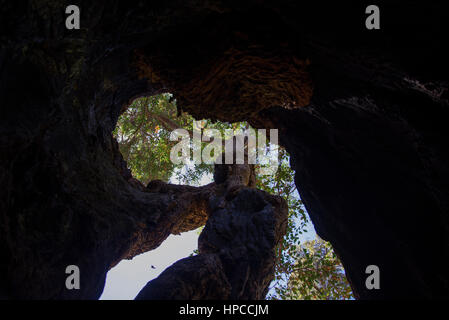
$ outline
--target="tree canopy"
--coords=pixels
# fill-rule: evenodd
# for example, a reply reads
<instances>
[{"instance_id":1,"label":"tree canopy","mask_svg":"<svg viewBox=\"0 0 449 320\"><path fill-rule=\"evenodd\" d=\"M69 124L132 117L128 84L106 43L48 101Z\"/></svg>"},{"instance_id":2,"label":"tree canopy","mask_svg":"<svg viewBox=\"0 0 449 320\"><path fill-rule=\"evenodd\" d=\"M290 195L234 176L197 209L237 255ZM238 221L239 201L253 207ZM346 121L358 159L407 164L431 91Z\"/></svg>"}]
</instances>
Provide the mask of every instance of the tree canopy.
<instances>
[{"instance_id":1,"label":"tree canopy","mask_svg":"<svg viewBox=\"0 0 449 320\"><path fill-rule=\"evenodd\" d=\"M310 223L309 218L299 196L294 181L294 173L289 164L289 156L285 148L279 147L279 164L277 172L260 171L256 176L256 187L284 198L288 202L289 214L287 234L277 251L276 275L267 299L352 299L352 291L346 279L342 265L336 256L330 244L320 239L302 242L301 237ZM171 131L182 128L192 132L195 119L186 113L178 113L175 101L169 93L136 99L119 118L114 134L119 144L120 150L134 177L145 184L156 179L167 181L174 180L184 184L200 184L202 179L213 172L213 164L175 164L170 161L170 150L177 143L169 140ZM225 129L241 130L250 128L246 122L235 123L217 122L202 120L202 127L217 129L224 134Z\"/></svg>"}]
</instances>

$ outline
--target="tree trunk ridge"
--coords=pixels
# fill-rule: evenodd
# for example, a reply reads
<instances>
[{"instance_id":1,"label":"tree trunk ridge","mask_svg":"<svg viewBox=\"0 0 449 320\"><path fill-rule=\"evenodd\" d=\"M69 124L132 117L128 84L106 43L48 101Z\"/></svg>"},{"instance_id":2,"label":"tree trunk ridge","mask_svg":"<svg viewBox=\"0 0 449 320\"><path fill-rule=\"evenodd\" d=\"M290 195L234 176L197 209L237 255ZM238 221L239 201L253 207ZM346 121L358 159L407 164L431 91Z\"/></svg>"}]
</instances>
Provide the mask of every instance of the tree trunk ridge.
<instances>
[{"instance_id":1,"label":"tree trunk ridge","mask_svg":"<svg viewBox=\"0 0 449 320\"><path fill-rule=\"evenodd\" d=\"M121 260L155 248L171 234L195 228L208 221L199 241L199 255L175 264L145 288L139 298L158 297L228 298L262 298L272 271L271 256L259 257L273 248L282 234L283 209L269 196L245 185L250 176L230 182L230 189L216 184L197 188L152 185L150 190L133 180L111 134L122 110L138 97L170 92L177 101L179 112L186 111L195 118L228 121L248 121L254 128L279 129L280 144L289 152L296 185L318 235L331 243L343 264L356 299L449 298L449 184L449 150L446 137L449 114L448 83L447 11L441 1L377 1L382 14L380 31L365 29L366 2L292 1L192 1L77 1L81 14L81 29L72 31L65 27L67 0L14 1L0 0L0 277L0 299L97 299L103 291L107 271ZM68 265L77 265L81 272L81 290L68 290L65 285ZM366 288L366 267L372 265L379 266L381 283L379 291ZM173 278L184 284L185 290L173 291ZM191 274L199 264L198 275ZM201 290L192 292L195 283ZM254 230L253 237L244 230Z\"/></svg>"}]
</instances>

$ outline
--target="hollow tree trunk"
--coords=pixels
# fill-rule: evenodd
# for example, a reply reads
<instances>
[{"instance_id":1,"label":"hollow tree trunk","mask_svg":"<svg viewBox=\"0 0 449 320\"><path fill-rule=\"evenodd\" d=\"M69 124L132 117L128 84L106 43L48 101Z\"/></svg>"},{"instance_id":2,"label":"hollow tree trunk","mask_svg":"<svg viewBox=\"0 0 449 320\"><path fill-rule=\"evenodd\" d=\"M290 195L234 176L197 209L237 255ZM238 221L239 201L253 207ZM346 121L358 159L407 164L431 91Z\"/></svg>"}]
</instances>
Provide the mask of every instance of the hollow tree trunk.
<instances>
[{"instance_id":1,"label":"hollow tree trunk","mask_svg":"<svg viewBox=\"0 0 449 320\"><path fill-rule=\"evenodd\" d=\"M290 151L298 188L319 235L331 242L342 261L357 298L449 298L449 284L446 262L449 258L449 153L445 137L448 109L447 49L444 44L447 13L441 2L399 1L377 2L381 9L381 30L369 31L363 26L367 4L285 1L177 1L148 4L138 1L77 1L81 9L81 30L65 30L65 1L41 1L0 1L0 219L0 298L99 298L107 270L121 259L155 248L170 234L204 223L204 214L191 218L191 212L206 212L204 205L210 205L207 188L150 192L133 183L111 134L121 110L135 97L171 91L182 109L197 117L229 121L248 120L257 128L279 128L281 143ZM211 283L228 283L221 292L207 290L208 284L198 283L200 291L179 293L195 297L254 297L263 294L265 264L251 265L249 274L231 274L226 269L227 258L210 247L215 222L243 195L264 198L243 188L220 210L209 211L211 219L201 240L202 254L168 268L189 270L199 263ZM381 273L381 290L367 290L364 283L366 265L379 265ZM75 264L81 268L81 290L65 289L65 266ZM165 297L177 296L163 276L146 287L139 297L154 297L155 288L164 288ZM259 284L255 293L234 284L241 277ZM249 216L258 216L260 210L244 209L241 223ZM180 211L173 207L181 201L185 206ZM224 246L224 251L233 254L232 248ZM219 272L210 268L222 264ZM190 192L192 201L184 202Z\"/></svg>"}]
</instances>

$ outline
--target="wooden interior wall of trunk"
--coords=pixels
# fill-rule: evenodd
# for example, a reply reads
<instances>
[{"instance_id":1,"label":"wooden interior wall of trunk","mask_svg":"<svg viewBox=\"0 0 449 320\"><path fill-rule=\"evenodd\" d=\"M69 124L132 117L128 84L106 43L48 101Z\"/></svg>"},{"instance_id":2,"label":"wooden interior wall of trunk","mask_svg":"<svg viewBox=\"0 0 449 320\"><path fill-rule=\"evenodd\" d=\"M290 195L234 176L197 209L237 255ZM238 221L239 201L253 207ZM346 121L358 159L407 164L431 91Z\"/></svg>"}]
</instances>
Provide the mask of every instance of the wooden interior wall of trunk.
<instances>
[{"instance_id":1,"label":"wooden interior wall of trunk","mask_svg":"<svg viewBox=\"0 0 449 320\"><path fill-rule=\"evenodd\" d=\"M409 1L381 1L381 30L365 29L365 2L331 4L320 1L223 1L215 0L151 1L76 1L81 10L81 30L66 30L65 24L67 0L31 1L0 1L0 299L96 299L102 294L107 271L122 259L156 248L169 234L204 224L204 206L211 206L211 200L198 189L144 191L129 183L130 175L111 133L121 112L136 97L170 91L176 97L179 107L197 117L229 121L246 120L258 128L278 128L281 142L291 155L296 184L319 236L331 242L342 261L357 299L411 298L449 298L449 144L446 139L449 110L447 34L443 33L449 17L441 2ZM205 267L198 271L210 274L212 281L190 280L204 291L190 298L260 298L272 273L272 260L261 262L262 257L247 258L248 274L230 275L226 260L206 251L204 256L184 265L192 271L192 262ZM277 202L265 195L243 188L224 209L234 215L241 197L249 197L255 207L241 209L251 215L268 210L274 219L259 220L273 228L255 238L248 234L239 235L248 242L269 238L263 250L271 251L281 234L282 210L256 206ZM81 268L81 290L65 289L65 266L74 264ZM373 264L380 267L381 290L367 290L365 268ZM240 276L252 282L254 293L234 285ZM172 211L173 200L181 202L184 210ZM196 203L186 203L185 191L197 196L188 198ZM225 293L216 283L229 282ZM158 286L177 277L160 278ZM212 274L208 268L221 268L225 271ZM261 263L255 267L251 264L253 258ZM171 291L163 297L177 297ZM244 233L245 227L234 231Z\"/></svg>"}]
</instances>

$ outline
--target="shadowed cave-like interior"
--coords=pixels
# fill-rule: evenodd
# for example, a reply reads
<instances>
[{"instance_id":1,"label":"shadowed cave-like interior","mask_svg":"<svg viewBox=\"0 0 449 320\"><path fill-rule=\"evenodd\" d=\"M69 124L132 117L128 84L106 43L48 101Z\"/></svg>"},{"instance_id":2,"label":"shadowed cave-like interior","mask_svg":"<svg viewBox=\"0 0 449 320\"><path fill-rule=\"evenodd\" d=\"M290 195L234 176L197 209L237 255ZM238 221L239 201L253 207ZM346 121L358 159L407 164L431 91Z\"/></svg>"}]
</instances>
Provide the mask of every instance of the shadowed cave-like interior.
<instances>
[{"instance_id":1,"label":"shadowed cave-like interior","mask_svg":"<svg viewBox=\"0 0 449 320\"><path fill-rule=\"evenodd\" d=\"M199 255L179 261L141 291L137 299L262 299L273 276L274 249L285 232L286 207L282 200L252 187L247 166L233 167L212 184L202 187L163 185L146 188L134 183L112 135L118 116L134 98L169 92L177 99L179 108L199 119L207 118L225 121L248 121L254 128L279 129L280 144L290 153L296 184L318 235L331 243L342 262L356 299L448 298L449 224L449 150L445 136L449 110L445 26L448 16L440 2L409 1L406 6L398 1L382 2L382 29L373 31L364 27L366 4L284 1L167 1L148 4L144 1L77 1L82 11L80 31L64 28L66 1L55 1L0 1L0 186L0 299L97 299L102 293L107 271L118 262L158 247L169 235L206 226L199 240ZM78 265L82 273L80 290L66 290L64 272L67 265ZM369 291L365 285L367 265L378 265L381 276L381 288ZM234 176L245 177L236 185Z\"/></svg>"}]
</instances>

